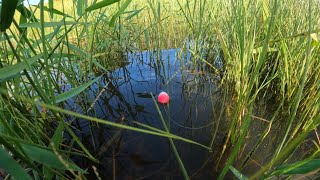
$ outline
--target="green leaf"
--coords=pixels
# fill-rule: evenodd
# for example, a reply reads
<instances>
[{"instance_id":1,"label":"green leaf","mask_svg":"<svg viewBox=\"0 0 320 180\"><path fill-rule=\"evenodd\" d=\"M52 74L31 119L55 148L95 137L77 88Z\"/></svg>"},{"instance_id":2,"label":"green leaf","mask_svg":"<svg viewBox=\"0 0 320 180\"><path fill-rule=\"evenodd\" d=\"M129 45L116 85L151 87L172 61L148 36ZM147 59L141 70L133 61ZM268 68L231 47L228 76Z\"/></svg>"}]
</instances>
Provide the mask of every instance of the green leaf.
<instances>
[{"instance_id":1,"label":"green leaf","mask_svg":"<svg viewBox=\"0 0 320 180\"><path fill-rule=\"evenodd\" d=\"M51 9L50 5L49 3L49 8L45 6L43 6L43 10L54 14L68 17L72 18L73 17L60 11L52 7ZM34 7L39 8L41 7L37 5L33 5Z\"/></svg>"},{"instance_id":2,"label":"green leaf","mask_svg":"<svg viewBox=\"0 0 320 180\"><path fill-rule=\"evenodd\" d=\"M94 83L98 81L101 78L99 77L97 78L92 80L82 85L72 89L64 93L60 94L56 96L56 103L59 103L69 99L85 90L86 88L90 86Z\"/></svg>"},{"instance_id":3,"label":"green leaf","mask_svg":"<svg viewBox=\"0 0 320 180\"><path fill-rule=\"evenodd\" d=\"M11 24L13 19L15 10L17 6L18 0L2 0L1 12L0 23L0 31L3 32L10 27Z\"/></svg>"},{"instance_id":4,"label":"green leaf","mask_svg":"<svg viewBox=\"0 0 320 180\"><path fill-rule=\"evenodd\" d=\"M86 172L80 168L72 162L67 158L60 155L59 154L60 158L58 158L56 154L46 149L40 148L35 146L29 145L23 144L25 145L21 145L25 152L32 160L47 166L50 167L58 169L67 170L73 170L75 171Z\"/></svg>"},{"instance_id":5,"label":"green leaf","mask_svg":"<svg viewBox=\"0 0 320 180\"><path fill-rule=\"evenodd\" d=\"M109 26L113 27L117 18L122 14L131 2L133 0L126 0L126 1L120 8L118 12L114 15L112 17L109 23Z\"/></svg>"},{"instance_id":6,"label":"green leaf","mask_svg":"<svg viewBox=\"0 0 320 180\"><path fill-rule=\"evenodd\" d=\"M53 0L49 0L49 4L48 2L49 6L49 10L51 19L53 18ZM43 6L42 8L44 9L46 7Z\"/></svg>"},{"instance_id":7,"label":"green leaf","mask_svg":"<svg viewBox=\"0 0 320 180\"><path fill-rule=\"evenodd\" d=\"M70 25L77 24L77 22L69 21L62 21L58 22L45 22L44 24L44 28L53 27L66 25ZM41 23L39 22L32 22L34 23L30 23L20 24L20 27L26 27L37 28L41 28Z\"/></svg>"},{"instance_id":8,"label":"green leaf","mask_svg":"<svg viewBox=\"0 0 320 180\"><path fill-rule=\"evenodd\" d=\"M135 11L128 16L125 20L129 20L141 12L141 11L146 7L142 8L138 10Z\"/></svg>"},{"instance_id":9,"label":"green leaf","mask_svg":"<svg viewBox=\"0 0 320 180\"><path fill-rule=\"evenodd\" d=\"M64 122L60 122L51 140L51 141L54 145L54 147L58 149L60 144L61 142L62 144L63 138L64 126Z\"/></svg>"},{"instance_id":10,"label":"green leaf","mask_svg":"<svg viewBox=\"0 0 320 180\"><path fill-rule=\"evenodd\" d=\"M47 179L53 179L54 175L53 171L51 170L53 169L46 166L44 166L43 169L43 174L46 180Z\"/></svg>"},{"instance_id":11,"label":"green leaf","mask_svg":"<svg viewBox=\"0 0 320 180\"><path fill-rule=\"evenodd\" d=\"M70 128L71 127L65 126L66 129L69 134L73 139L79 146L84 152L87 156L88 158L95 162L98 162L91 154L88 149L84 146L82 142L78 137Z\"/></svg>"},{"instance_id":12,"label":"green leaf","mask_svg":"<svg viewBox=\"0 0 320 180\"><path fill-rule=\"evenodd\" d=\"M61 30L61 26L57 26L52 33L48 34L45 36L46 38L49 42L53 40L54 36L55 38Z\"/></svg>"},{"instance_id":13,"label":"green leaf","mask_svg":"<svg viewBox=\"0 0 320 180\"><path fill-rule=\"evenodd\" d=\"M135 127L113 122L103 119L101 119L84 115L79 113L74 112L63 109L56 106L37 101L37 102L31 101L33 102L37 105L44 107L48 109L73 116L91 121L92 122L99 123L111 126L118 128L131 130L152 135L155 135L163 137L167 137L179 140L197 145L198 145L211 151L211 148L191 140L172 134L166 132L159 129L157 129L157 131L152 130L152 131ZM75 140L78 144L77 140L81 143L76 137L77 137L73 132L68 126L65 126L65 127L69 133Z\"/></svg>"},{"instance_id":14,"label":"green leaf","mask_svg":"<svg viewBox=\"0 0 320 180\"><path fill-rule=\"evenodd\" d=\"M79 16L83 15L82 14L83 5L82 0L78 0L77 3L77 15Z\"/></svg>"},{"instance_id":15,"label":"green leaf","mask_svg":"<svg viewBox=\"0 0 320 180\"><path fill-rule=\"evenodd\" d=\"M52 144L53 142L53 147L57 149L61 148L59 147L63 140L64 123L65 122L60 122L51 140ZM49 169L51 168L45 167L43 169L43 174L45 175L46 179L53 179L54 175L54 173Z\"/></svg>"},{"instance_id":16,"label":"green leaf","mask_svg":"<svg viewBox=\"0 0 320 180\"><path fill-rule=\"evenodd\" d=\"M63 139L64 123L65 122L60 122L51 140L52 144L55 149L60 149L60 144L62 143ZM54 174L51 169L45 166L43 169L43 173L47 180L48 179L53 179L54 175Z\"/></svg>"},{"instance_id":17,"label":"green leaf","mask_svg":"<svg viewBox=\"0 0 320 180\"><path fill-rule=\"evenodd\" d=\"M121 0L104 0L102 1L101 1L92 5L85 9L87 10L84 11L88 12L98 9L105 7L120 1Z\"/></svg>"},{"instance_id":18,"label":"green leaf","mask_svg":"<svg viewBox=\"0 0 320 180\"><path fill-rule=\"evenodd\" d=\"M84 12L86 7L87 7L87 0L78 0L77 3L77 15L80 17L83 13Z\"/></svg>"},{"instance_id":19,"label":"green leaf","mask_svg":"<svg viewBox=\"0 0 320 180\"><path fill-rule=\"evenodd\" d=\"M304 174L320 169L320 159L314 159L312 160L296 162L296 163L282 165L276 168L275 171L270 175L289 175L300 174Z\"/></svg>"},{"instance_id":20,"label":"green leaf","mask_svg":"<svg viewBox=\"0 0 320 180\"><path fill-rule=\"evenodd\" d=\"M86 53L85 51L81 49L76 46L75 46L68 42L64 41L63 43L69 47L70 49L74 51L80 55L85 57L87 55L87 51Z\"/></svg>"},{"instance_id":21,"label":"green leaf","mask_svg":"<svg viewBox=\"0 0 320 180\"><path fill-rule=\"evenodd\" d=\"M23 4L19 4L21 5L18 5L16 9L21 13L21 15L28 19L32 22L37 22L37 20L30 11L30 10L26 8Z\"/></svg>"},{"instance_id":22,"label":"green leaf","mask_svg":"<svg viewBox=\"0 0 320 180\"><path fill-rule=\"evenodd\" d=\"M0 69L0 82L4 81L5 80L13 77L17 74L21 72L23 70L28 68L28 66L33 64L39 59L44 56L42 55L44 54L40 54L35 56L34 56L26 61L21 62L13 65L10 65Z\"/></svg>"},{"instance_id":23,"label":"green leaf","mask_svg":"<svg viewBox=\"0 0 320 180\"><path fill-rule=\"evenodd\" d=\"M0 146L0 168L2 168L8 172L14 179L21 179L32 180L32 179L18 163Z\"/></svg>"},{"instance_id":24,"label":"green leaf","mask_svg":"<svg viewBox=\"0 0 320 180\"><path fill-rule=\"evenodd\" d=\"M26 38L27 34L27 28L19 28L18 31L19 29L20 36L25 36ZM27 23L27 18L25 16L21 15L20 17L19 24ZM21 38L21 43L23 44L25 42L24 38Z\"/></svg>"},{"instance_id":25,"label":"green leaf","mask_svg":"<svg viewBox=\"0 0 320 180\"><path fill-rule=\"evenodd\" d=\"M239 171L232 166L229 167L229 168L233 173L239 180L247 180L249 179L245 176Z\"/></svg>"},{"instance_id":26,"label":"green leaf","mask_svg":"<svg viewBox=\"0 0 320 180\"><path fill-rule=\"evenodd\" d=\"M98 67L106 72L109 71L107 69L100 64L97 60L93 60L93 64L94 64Z\"/></svg>"}]
</instances>

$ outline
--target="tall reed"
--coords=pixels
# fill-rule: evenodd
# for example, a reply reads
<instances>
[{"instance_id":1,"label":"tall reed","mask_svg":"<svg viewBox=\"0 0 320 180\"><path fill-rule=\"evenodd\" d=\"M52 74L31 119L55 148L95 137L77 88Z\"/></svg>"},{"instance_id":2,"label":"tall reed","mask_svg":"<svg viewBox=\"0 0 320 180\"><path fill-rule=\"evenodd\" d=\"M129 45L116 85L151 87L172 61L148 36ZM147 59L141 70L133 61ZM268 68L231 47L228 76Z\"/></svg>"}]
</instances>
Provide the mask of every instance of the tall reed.
<instances>
[{"instance_id":1,"label":"tall reed","mask_svg":"<svg viewBox=\"0 0 320 180\"><path fill-rule=\"evenodd\" d=\"M111 0L95 1L79 0L75 1L67 0L54 1L49 0L47 5L43 0L36 6L25 6L19 1L2 0L1 9L0 87L1 91L0 104L0 160L9 158L8 164L0 164L4 168L14 177L50 178L54 176L62 178L83 178L85 170L81 169L70 160L71 155L83 156L96 161L74 132L73 126L65 121L67 116L81 117L93 123L101 123L116 127L193 143L208 149L215 149L152 127L137 128L108 122L92 117L87 113L77 113L63 109L68 106L67 100L74 98L88 99L84 90L94 84L99 84L100 76L117 67L125 60L126 53L149 50L161 57L160 50L168 48L179 48L192 54L192 68L196 71L208 69L221 80L220 88L232 95L224 99L222 113L226 111L226 119L218 119L220 126L222 121L228 121L229 129L225 134L226 138L222 148L215 162L223 166L219 178L223 179L230 169L235 175L252 176L250 178L294 175L295 170L306 167L316 170L318 166L310 166L319 158L319 149L318 128L320 116L320 75L319 12L320 5L317 0L301 1L260 0L256 1L244 0L199 0L195 1L187 0L164 1L148 0ZM263 165L256 174L246 174L246 166L259 152L269 137L277 139L272 156L259 164ZM298 159L293 156L306 141L313 141L311 152ZM253 131L253 123L258 119L263 120L261 124L266 123L259 138L250 136ZM262 102L271 107L271 116L266 117L258 112L258 104ZM65 144L63 133L68 133L80 149L76 149L70 144ZM80 101L80 106L88 111L93 104ZM272 134L279 126L282 127L279 138ZM183 175L188 176L181 160L179 162ZM208 146L214 144L215 132ZM249 142L253 142L253 147L245 146ZM180 159L177 151L175 156Z\"/></svg>"}]
</instances>

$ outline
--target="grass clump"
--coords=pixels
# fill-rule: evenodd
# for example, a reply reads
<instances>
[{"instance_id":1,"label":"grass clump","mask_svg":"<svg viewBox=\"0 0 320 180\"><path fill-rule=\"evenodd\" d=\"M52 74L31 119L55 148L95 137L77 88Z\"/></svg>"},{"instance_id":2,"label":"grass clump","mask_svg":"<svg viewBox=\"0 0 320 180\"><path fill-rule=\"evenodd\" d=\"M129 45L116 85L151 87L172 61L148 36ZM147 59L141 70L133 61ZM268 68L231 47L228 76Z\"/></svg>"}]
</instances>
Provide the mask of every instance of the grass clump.
<instances>
[{"instance_id":1,"label":"grass clump","mask_svg":"<svg viewBox=\"0 0 320 180\"><path fill-rule=\"evenodd\" d=\"M87 98L83 90L99 82L96 74L103 75L127 63L127 53L148 50L160 57L160 49L178 48L191 54L192 66L196 72L206 69L220 77L222 87L228 92L230 97L226 98L221 113L226 112L230 126L221 150L215 161L220 163L220 180L231 170L239 178L246 176L250 178L280 176L292 176L298 174L316 174L318 169L319 149L318 127L320 122L320 75L319 12L320 3L316 0L300 1L260 0L256 1L242 0L200 0L196 1L186 0L166 1L143 0L109 1L66 0L42 2L36 6L24 6L21 2L2 0L1 9L0 87L1 91L0 104L0 159L8 159L9 164L0 164L12 177L45 178L84 178L86 171L80 168L70 160L70 156L82 156L96 161L74 132L72 125L65 121L69 116L80 117L92 122L169 138L175 151L185 178L189 178L172 140L177 139L202 146L195 142L172 134L167 131L156 130L151 127L142 129L101 120L90 116L65 110L68 100L75 97ZM279 133L272 155L261 160L257 173L249 173L249 166L263 149L262 146L269 138L273 138L275 130ZM268 124L262 128L260 137L251 137L253 125L258 118ZM260 102L269 102L267 106L272 106L270 115L258 114ZM299 148L311 142L310 151L296 158ZM72 140L71 144L65 144L63 133L68 133ZM84 101L81 105L88 112L94 103L88 104ZM211 144L216 140L214 135ZM77 144L77 148L73 147L73 143ZM66 92L62 87L68 87ZM227 163L222 163L224 157ZM254 144L249 148L248 143Z\"/></svg>"}]
</instances>

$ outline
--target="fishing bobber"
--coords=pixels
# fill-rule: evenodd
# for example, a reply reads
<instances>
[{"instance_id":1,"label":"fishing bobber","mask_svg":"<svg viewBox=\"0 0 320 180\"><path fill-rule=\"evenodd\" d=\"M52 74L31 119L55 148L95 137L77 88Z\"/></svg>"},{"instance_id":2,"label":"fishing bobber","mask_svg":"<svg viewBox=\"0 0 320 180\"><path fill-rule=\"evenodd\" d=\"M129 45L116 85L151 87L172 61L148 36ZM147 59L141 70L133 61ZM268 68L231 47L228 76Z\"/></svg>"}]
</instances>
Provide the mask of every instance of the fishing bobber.
<instances>
[{"instance_id":1,"label":"fishing bobber","mask_svg":"<svg viewBox=\"0 0 320 180\"><path fill-rule=\"evenodd\" d=\"M158 96L158 102L164 104L168 103L170 99L169 95L165 92L161 92Z\"/></svg>"}]
</instances>

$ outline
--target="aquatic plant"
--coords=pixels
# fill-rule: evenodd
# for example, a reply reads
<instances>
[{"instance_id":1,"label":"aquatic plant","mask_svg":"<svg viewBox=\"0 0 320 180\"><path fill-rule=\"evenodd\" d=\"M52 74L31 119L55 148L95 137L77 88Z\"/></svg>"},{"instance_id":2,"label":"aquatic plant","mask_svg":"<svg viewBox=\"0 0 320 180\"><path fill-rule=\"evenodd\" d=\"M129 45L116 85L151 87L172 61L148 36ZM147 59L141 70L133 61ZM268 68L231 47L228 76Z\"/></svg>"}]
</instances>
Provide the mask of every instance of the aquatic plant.
<instances>
[{"instance_id":1,"label":"aquatic plant","mask_svg":"<svg viewBox=\"0 0 320 180\"><path fill-rule=\"evenodd\" d=\"M299 1L263 0L254 1L244 0L196 0L157 1L153 0L106 0L96 1L78 0L40 1L39 5L29 5L17 0L1 0L0 32L1 47L0 52L0 166L13 178L25 177L26 179L47 178L85 178L89 168L98 176L93 167L81 167L72 161L72 157L84 157L94 162L98 161L77 135L78 131L73 119L80 118L90 122L90 133L94 134L94 127L100 125L134 131L163 137L168 139L176 157L183 176L187 179L189 175L181 159L173 139L184 141L215 151L215 144L219 141L218 132L222 125L228 125L228 130L224 135L222 147L210 157L211 163L215 164L221 180L231 172L240 179L251 178L267 178L275 176L285 177L300 174L307 176L318 175L319 163L319 145L318 128L320 121L320 74L319 13L320 5L318 0ZM100 81L105 75L127 63L127 53L139 53L144 50L149 51L159 71L161 71L161 49L181 48L181 61L185 59L182 54L189 54L191 59L190 66L183 70L192 72L195 80L206 73L214 74L219 81L218 89L224 92L221 101L221 106L212 120L214 124L210 144L204 145L183 137L170 133L170 119L162 118L162 112L158 109L163 125L164 130L139 123L138 127L123 123L124 114L120 124L95 117L94 106L108 87L115 89L111 80L104 84ZM86 89L97 86L102 89L92 103ZM271 154L263 156L265 146L270 140L275 146ZM71 111L72 101L77 101L81 111ZM253 163L258 164L253 168L257 173L250 171ZM304 145L308 146L308 151L302 151ZM268 109L268 113L264 112L261 107ZM255 124L262 128L257 130ZM214 98L214 94L207 99Z\"/></svg>"}]
</instances>

